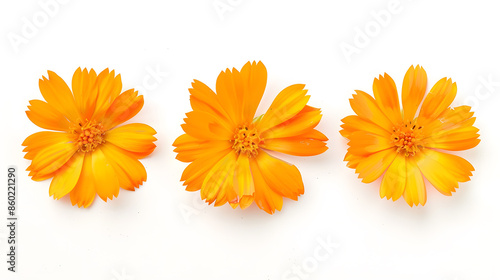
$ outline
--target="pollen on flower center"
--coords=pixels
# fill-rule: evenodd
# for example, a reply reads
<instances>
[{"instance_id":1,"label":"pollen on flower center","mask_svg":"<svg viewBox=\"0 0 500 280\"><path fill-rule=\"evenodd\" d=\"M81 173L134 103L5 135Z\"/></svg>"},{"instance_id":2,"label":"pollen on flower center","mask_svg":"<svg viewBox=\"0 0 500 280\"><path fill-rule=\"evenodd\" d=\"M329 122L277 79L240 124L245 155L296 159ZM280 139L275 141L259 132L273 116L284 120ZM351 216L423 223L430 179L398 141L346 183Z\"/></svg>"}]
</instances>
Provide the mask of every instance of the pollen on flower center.
<instances>
[{"instance_id":1,"label":"pollen on flower center","mask_svg":"<svg viewBox=\"0 0 500 280\"><path fill-rule=\"evenodd\" d=\"M259 145L261 141L260 135L254 127L250 127L245 125L239 127L234 136L234 139L230 141L233 143L232 148L239 154L244 153L248 155L248 157L255 157L258 153Z\"/></svg>"},{"instance_id":2,"label":"pollen on flower center","mask_svg":"<svg viewBox=\"0 0 500 280\"><path fill-rule=\"evenodd\" d=\"M398 152L401 152L405 154L405 156L414 156L422 147L421 143L422 135L422 127L417 124L415 120L413 121L408 121L404 122L398 127L393 127L391 138L396 147Z\"/></svg>"},{"instance_id":3,"label":"pollen on flower center","mask_svg":"<svg viewBox=\"0 0 500 280\"><path fill-rule=\"evenodd\" d=\"M96 121L87 121L85 122L80 122L76 125L71 128L71 132L75 135L76 141L78 147L78 151L85 152L90 152L94 151L96 147L105 142L104 137L104 131L102 123L96 123Z\"/></svg>"}]
</instances>

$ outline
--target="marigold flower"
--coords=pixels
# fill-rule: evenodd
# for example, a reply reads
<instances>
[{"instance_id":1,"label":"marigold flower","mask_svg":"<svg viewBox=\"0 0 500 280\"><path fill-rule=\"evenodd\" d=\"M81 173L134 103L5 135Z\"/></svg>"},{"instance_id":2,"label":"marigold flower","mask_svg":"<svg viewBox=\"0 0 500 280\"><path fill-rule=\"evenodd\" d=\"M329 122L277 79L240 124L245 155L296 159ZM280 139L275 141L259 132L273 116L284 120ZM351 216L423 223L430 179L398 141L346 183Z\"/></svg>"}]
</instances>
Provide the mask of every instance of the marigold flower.
<instances>
[{"instance_id":1,"label":"marigold flower","mask_svg":"<svg viewBox=\"0 0 500 280\"><path fill-rule=\"evenodd\" d=\"M267 70L261 62L247 62L240 71L234 69L221 72L216 81L216 93L203 83L195 79L192 84L190 100L193 111L186 114L182 128L185 133L176 139L174 145L178 160L190 163L184 171L181 178L188 191L201 191L201 198L210 204L221 206L228 202L235 209L238 205L243 209L255 202L258 207L271 214L282 208L283 196L297 201L298 196L305 192L300 172L295 166L271 156L265 150L270 150L297 156L310 156L320 154L327 150L325 142L329 139L315 128L322 117L320 110L306 105L310 96L306 95L305 85L298 84L287 87L278 94L267 112L258 118L253 118L265 90L267 79Z\"/></svg>"},{"instance_id":2,"label":"marigold flower","mask_svg":"<svg viewBox=\"0 0 500 280\"><path fill-rule=\"evenodd\" d=\"M348 167L353 168L362 180L362 182L369 183L383 175L380 190L380 196L395 201L402 196L410 206L426 203L425 177L441 194L449 196L458 188L458 182L468 182L474 168L470 163L461 157L447 153L441 150L458 151L473 148L480 142L477 128L473 126L475 120L470 106L449 107L457 94L457 85L447 78L443 78L436 83L424 99L427 83L427 74L418 64L416 68L411 65L404 78L402 92L402 111L395 83L389 75L385 74L374 80L373 89L375 98L358 89L349 103L356 114L343 119L341 134L349 140L349 147L345 157Z\"/></svg>"},{"instance_id":3,"label":"marigold flower","mask_svg":"<svg viewBox=\"0 0 500 280\"><path fill-rule=\"evenodd\" d=\"M143 96L139 96L137 91L130 89L122 93L122 84L120 75L115 76L114 71L104 70L98 76L93 69L89 71L78 68L73 75L71 91L67 84L54 72L48 71L48 80L45 76L39 80L40 91L46 102L39 100L31 100L27 116L33 123L42 128L55 131L45 131L36 133L26 138L22 145L27 147L22 151L27 152L25 158L32 161L27 170L34 181L41 181L53 177L48 194L56 199L60 199L69 193L72 204L87 207L92 204L96 193L104 201L118 196L119 188L133 191L146 180L147 176L145 169L139 160L153 152L156 131L148 125L137 123L128 124L116 127L137 114L143 106Z\"/></svg>"}]
</instances>

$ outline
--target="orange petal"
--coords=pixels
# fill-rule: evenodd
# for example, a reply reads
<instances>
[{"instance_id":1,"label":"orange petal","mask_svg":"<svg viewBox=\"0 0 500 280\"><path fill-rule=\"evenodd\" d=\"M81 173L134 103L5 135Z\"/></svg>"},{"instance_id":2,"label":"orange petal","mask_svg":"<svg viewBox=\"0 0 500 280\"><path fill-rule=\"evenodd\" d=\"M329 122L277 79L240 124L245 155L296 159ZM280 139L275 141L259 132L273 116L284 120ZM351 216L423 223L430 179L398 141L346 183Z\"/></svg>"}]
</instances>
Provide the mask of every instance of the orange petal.
<instances>
[{"instance_id":1,"label":"orange petal","mask_svg":"<svg viewBox=\"0 0 500 280\"><path fill-rule=\"evenodd\" d=\"M243 98L243 107L242 105L243 119L246 120L252 120L254 116L265 90L267 81L267 71L263 63L259 61L257 64L254 60L252 63L248 62L244 65L240 73L242 79L244 91Z\"/></svg>"},{"instance_id":2,"label":"orange petal","mask_svg":"<svg viewBox=\"0 0 500 280\"><path fill-rule=\"evenodd\" d=\"M357 94L354 94L352 99L349 100L351 107L357 115L367 121L372 122L378 125L384 129L391 132L394 125L389 119L383 112L376 103L375 99L371 96L364 92L359 90L355 90Z\"/></svg>"},{"instance_id":3,"label":"orange petal","mask_svg":"<svg viewBox=\"0 0 500 280\"><path fill-rule=\"evenodd\" d=\"M239 198L246 196L252 196L255 191L254 183L251 172L250 167L249 157L245 154L240 154L237 159L235 168L234 173L234 188Z\"/></svg>"},{"instance_id":4,"label":"orange petal","mask_svg":"<svg viewBox=\"0 0 500 280\"><path fill-rule=\"evenodd\" d=\"M237 69L233 68L231 72L230 68L225 71L221 71L217 79L216 84L216 89L217 95L219 102L228 114L231 120L238 124L244 123L243 117L242 110L244 90L243 80L240 73Z\"/></svg>"},{"instance_id":5,"label":"orange petal","mask_svg":"<svg viewBox=\"0 0 500 280\"><path fill-rule=\"evenodd\" d=\"M276 210L281 211L283 203L283 198L271 189L264 178L261 172L256 160L250 160L250 165L255 187L254 199L258 207L263 210L272 215Z\"/></svg>"},{"instance_id":6,"label":"orange petal","mask_svg":"<svg viewBox=\"0 0 500 280\"><path fill-rule=\"evenodd\" d=\"M349 147L347 151L355 155L366 156L376 152L380 151L394 147L393 143L389 137L385 137L374 134L368 133L364 131L356 131L350 135L350 140L348 143Z\"/></svg>"},{"instance_id":7,"label":"orange petal","mask_svg":"<svg viewBox=\"0 0 500 280\"><path fill-rule=\"evenodd\" d=\"M74 154L78 148L73 142L72 138L68 133L50 132L39 132L30 136L23 142L23 146L28 146L23 150L28 152L25 156L25 158L33 160L28 170L33 170L39 176L43 176L54 172L63 166Z\"/></svg>"},{"instance_id":8,"label":"orange petal","mask_svg":"<svg viewBox=\"0 0 500 280\"><path fill-rule=\"evenodd\" d=\"M109 69L105 69L98 75L97 79L98 91L93 119L101 119L105 114L118 96L119 96L122 89L122 83L120 74L115 77L114 70L109 73ZM129 108L130 104L125 108L125 109ZM132 88L130 91L135 92ZM126 93L124 92L122 95Z\"/></svg>"},{"instance_id":9,"label":"orange petal","mask_svg":"<svg viewBox=\"0 0 500 280\"><path fill-rule=\"evenodd\" d=\"M363 158L359 160L359 164L357 164L356 169L356 173L358 173L360 178L362 178L362 182L366 183L370 183L374 181L380 177L384 173L394 160L397 155L396 148L391 148L374 153L369 156Z\"/></svg>"},{"instance_id":10,"label":"orange petal","mask_svg":"<svg viewBox=\"0 0 500 280\"><path fill-rule=\"evenodd\" d=\"M385 73L384 76L380 75L378 79L374 79L373 85L373 89L375 100L379 108L381 108L387 117L396 125L402 122L402 119L399 101L397 89L395 84L393 80L389 75Z\"/></svg>"},{"instance_id":11,"label":"orange petal","mask_svg":"<svg viewBox=\"0 0 500 280\"><path fill-rule=\"evenodd\" d=\"M92 68L89 72L86 68L82 71L79 67L75 72L73 76L72 83L72 88L77 108L82 113L83 119L91 119L95 109L98 95L98 89L97 76L96 72Z\"/></svg>"},{"instance_id":12,"label":"orange petal","mask_svg":"<svg viewBox=\"0 0 500 280\"><path fill-rule=\"evenodd\" d=\"M95 182L96 191L102 200L107 201L108 198L113 200L113 197L117 197L119 192L119 182L115 171L114 170L112 165L101 149L101 147L97 147L92 153L92 171Z\"/></svg>"},{"instance_id":13,"label":"orange petal","mask_svg":"<svg viewBox=\"0 0 500 280\"><path fill-rule=\"evenodd\" d=\"M234 153L232 150L227 149L219 151L212 153L206 153L202 154L190 164L186 168L183 173L181 177L181 181L185 181L183 185L187 185L186 190L191 191L196 191L201 189L203 182L211 168L221 160L229 153Z\"/></svg>"},{"instance_id":14,"label":"orange petal","mask_svg":"<svg viewBox=\"0 0 500 280\"><path fill-rule=\"evenodd\" d=\"M190 101L191 101L191 105L194 111L200 110L209 113L213 115L217 115L223 119L230 124L236 125L231 119L226 111L221 105L217 96L208 86L198 80L194 80L192 84L192 88L188 89L191 94Z\"/></svg>"},{"instance_id":15,"label":"orange petal","mask_svg":"<svg viewBox=\"0 0 500 280\"><path fill-rule=\"evenodd\" d=\"M299 135L295 137L282 138L270 139L266 139L261 146L262 148L275 151L297 156L311 156L320 154L326 151L328 148L324 142L319 140L306 138Z\"/></svg>"},{"instance_id":16,"label":"orange petal","mask_svg":"<svg viewBox=\"0 0 500 280\"><path fill-rule=\"evenodd\" d=\"M419 114L419 120L420 124L424 126L428 123L432 121L442 114L451 104L455 98L457 92L457 88L456 83L453 83L451 79L441 78L432 88L424 100L422 107Z\"/></svg>"},{"instance_id":17,"label":"orange petal","mask_svg":"<svg viewBox=\"0 0 500 280\"><path fill-rule=\"evenodd\" d=\"M109 107L106 112L104 118L103 125L105 129L109 129L114 127L130 119L136 115L142 108L144 104L143 96L138 96L138 92L131 89L126 91L119 95Z\"/></svg>"},{"instance_id":18,"label":"orange petal","mask_svg":"<svg viewBox=\"0 0 500 280\"><path fill-rule=\"evenodd\" d=\"M237 160L236 153L230 152L216 164L212 168L208 173L203 182L201 189L201 198L206 200L210 204L215 201L219 202L218 205L222 202L238 203L238 198L236 193L234 190L234 174Z\"/></svg>"},{"instance_id":19,"label":"orange petal","mask_svg":"<svg viewBox=\"0 0 500 280\"><path fill-rule=\"evenodd\" d=\"M193 111L186 114L187 118L184 118L185 124L181 125L182 129L188 134L201 140L229 140L233 139L234 133L231 128L224 125L225 123L219 119L215 116L209 114L202 111Z\"/></svg>"},{"instance_id":20,"label":"orange petal","mask_svg":"<svg viewBox=\"0 0 500 280\"><path fill-rule=\"evenodd\" d=\"M355 155L349 152L347 152L344 158L344 161L347 161L347 167L355 169L363 159L367 158L364 156Z\"/></svg>"},{"instance_id":21,"label":"orange petal","mask_svg":"<svg viewBox=\"0 0 500 280\"><path fill-rule=\"evenodd\" d=\"M152 153L156 146L153 142L157 140L154 136L156 132L153 128L145 124L135 123L121 126L106 132L105 140L108 142L113 144L128 151L135 153L139 157L137 158L142 158Z\"/></svg>"},{"instance_id":22,"label":"orange petal","mask_svg":"<svg viewBox=\"0 0 500 280\"><path fill-rule=\"evenodd\" d=\"M100 147L106 158L113 168L116 174L120 187L127 190L133 191L141 185L147 180L147 174L145 169L141 162L132 154L110 143L105 143L105 144L100 146Z\"/></svg>"},{"instance_id":23,"label":"orange petal","mask_svg":"<svg viewBox=\"0 0 500 280\"><path fill-rule=\"evenodd\" d=\"M26 113L28 117L33 123L42 128L51 130L64 131L69 131L70 123L63 114L49 104L45 102L38 100L31 100Z\"/></svg>"},{"instance_id":24,"label":"orange petal","mask_svg":"<svg viewBox=\"0 0 500 280\"><path fill-rule=\"evenodd\" d=\"M297 200L299 195L304 194L304 187L300 172L295 166L281 160L275 158L263 151L260 151L256 158L257 164L262 175L267 184L273 191L282 196L295 200Z\"/></svg>"},{"instance_id":25,"label":"orange petal","mask_svg":"<svg viewBox=\"0 0 500 280\"><path fill-rule=\"evenodd\" d=\"M406 156L402 153L398 153L396 157L387 170L382 180L380 191L380 197L382 198L387 197L387 199L392 198L393 201L399 199L405 190L406 180Z\"/></svg>"},{"instance_id":26,"label":"orange petal","mask_svg":"<svg viewBox=\"0 0 500 280\"><path fill-rule=\"evenodd\" d=\"M442 149L455 151L469 149L475 147L480 141L478 132L480 130L473 126L476 118L471 118L473 114L470 110L470 106L462 106L455 108L447 108L440 118L423 127L423 134L429 136L423 140L423 145L430 148Z\"/></svg>"},{"instance_id":27,"label":"orange petal","mask_svg":"<svg viewBox=\"0 0 500 280\"><path fill-rule=\"evenodd\" d=\"M210 141L200 140L191 136L187 134L183 134L175 140L173 146L175 146L174 152L178 153L175 158L183 162L191 162L197 159L202 157L209 156L220 151L227 150L231 149L231 142L227 141Z\"/></svg>"},{"instance_id":28,"label":"orange petal","mask_svg":"<svg viewBox=\"0 0 500 280\"><path fill-rule=\"evenodd\" d=\"M55 199L59 199L66 195L74 188L78 181L82 170L83 162L85 153L77 152L74 156L63 165L56 173L50 185L49 192L49 196L54 196Z\"/></svg>"},{"instance_id":29,"label":"orange petal","mask_svg":"<svg viewBox=\"0 0 500 280\"><path fill-rule=\"evenodd\" d=\"M444 195L451 196L452 194L458 186L458 182L465 182L470 180L470 176L472 176L473 166L466 160L458 156L440 152L429 149L425 149L415 155L415 160L417 165L426 179L439 191Z\"/></svg>"},{"instance_id":30,"label":"orange petal","mask_svg":"<svg viewBox=\"0 0 500 280\"><path fill-rule=\"evenodd\" d=\"M420 170L416 164L413 157L409 157L406 162L406 168L407 172L406 185L403 195L407 203L411 206L425 205L426 201L426 190L425 185L422 174Z\"/></svg>"},{"instance_id":31,"label":"orange petal","mask_svg":"<svg viewBox=\"0 0 500 280\"><path fill-rule=\"evenodd\" d=\"M360 117L356 115L348 116L341 120L344 124L340 125L343 129L340 132L343 137L349 138L351 134L355 132L360 130L379 135L385 137L390 137L391 134L386 130L374 123L370 121L365 120Z\"/></svg>"},{"instance_id":32,"label":"orange petal","mask_svg":"<svg viewBox=\"0 0 500 280\"><path fill-rule=\"evenodd\" d=\"M64 80L55 73L51 71L48 71L49 80L43 76L39 81L39 86L41 93L46 101L54 108L64 115L69 120L75 124L81 117L79 112L77 109L73 95Z\"/></svg>"},{"instance_id":33,"label":"orange petal","mask_svg":"<svg viewBox=\"0 0 500 280\"><path fill-rule=\"evenodd\" d=\"M274 138L283 138L297 136L305 133L317 126L320 121L322 117L320 109L312 107L306 105L297 115L285 122L273 128L268 130L261 134L261 138L267 139Z\"/></svg>"},{"instance_id":34,"label":"orange petal","mask_svg":"<svg viewBox=\"0 0 500 280\"><path fill-rule=\"evenodd\" d=\"M310 97L306 94L308 90L304 90L305 85L297 84L288 87L282 90L276 97L269 108L256 125L258 130L263 133L267 130L287 121L299 113L306 105Z\"/></svg>"},{"instance_id":35,"label":"orange petal","mask_svg":"<svg viewBox=\"0 0 500 280\"><path fill-rule=\"evenodd\" d=\"M92 153L85 153L82 169L79 179L76 185L70 193L70 198L73 205L77 204L79 208L82 206L85 208L91 205L94 200L96 193L96 183L92 169Z\"/></svg>"},{"instance_id":36,"label":"orange petal","mask_svg":"<svg viewBox=\"0 0 500 280\"><path fill-rule=\"evenodd\" d=\"M425 70L420 66L415 67L411 66L406 73L404 78L402 90L402 99L404 119L405 121L409 121L413 120L418 109L424 97L427 86L427 76Z\"/></svg>"}]
</instances>

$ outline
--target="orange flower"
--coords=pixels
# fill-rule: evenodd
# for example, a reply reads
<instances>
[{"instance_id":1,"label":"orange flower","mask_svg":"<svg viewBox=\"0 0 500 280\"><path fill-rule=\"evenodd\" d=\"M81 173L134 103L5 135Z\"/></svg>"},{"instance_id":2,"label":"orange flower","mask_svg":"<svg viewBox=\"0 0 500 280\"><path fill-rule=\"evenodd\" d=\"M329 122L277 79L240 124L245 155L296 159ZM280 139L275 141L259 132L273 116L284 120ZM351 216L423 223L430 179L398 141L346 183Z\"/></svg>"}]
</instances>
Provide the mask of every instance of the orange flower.
<instances>
[{"instance_id":1,"label":"orange flower","mask_svg":"<svg viewBox=\"0 0 500 280\"><path fill-rule=\"evenodd\" d=\"M347 166L356 170L363 182L370 183L383 175L380 190L380 196L394 201L403 196L410 206L426 203L426 192L424 177L442 194L449 196L458 188L458 182L468 182L474 168L470 163L461 157L440 151L442 150L457 151L473 148L480 142L477 128L473 126L475 120L469 106L449 107L457 94L457 87L450 79L444 78L436 83L424 99L427 83L427 76L423 68L411 66L405 75L402 90L402 109L401 111L396 85L390 76L386 74L374 80L373 89L375 98L362 91L357 91L350 100L351 107L357 115L352 115L343 119L341 134L350 140L345 159Z\"/></svg>"},{"instance_id":2,"label":"orange flower","mask_svg":"<svg viewBox=\"0 0 500 280\"><path fill-rule=\"evenodd\" d=\"M23 143L25 153L25 158L32 161L27 170L34 181L40 181L53 177L48 194L58 200L69 193L72 204L87 207L93 202L96 193L105 201L117 196L120 188L133 191L147 179L146 171L139 160L150 154L156 148L154 143L156 131L148 125L137 123L116 127L134 116L141 110L144 101L142 96L138 96L138 92L131 89L120 94L122 87L121 76L107 69L97 75L93 69L89 71L78 68L73 75L72 91L62 79L54 72L48 71L48 78L39 79L40 90L46 102L39 100L31 100L27 116L33 123L42 128L56 131L44 131L30 135Z\"/></svg>"},{"instance_id":3,"label":"orange flower","mask_svg":"<svg viewBox=\"0 0 500 280\"><path fill-rule=\"evenodd\" d=\"M228 69L219 75L216 84L216 94L202 82L195 80L192 84L190 101L193 111L188 113L182 128L186 134L178 137L174 144L178 161L191 162L180 177L189 192L201 190L201 198L210 204L215 202L214 206L220 206L228 202L234 209L239 205L243 210L255 201L258 207L271 214L282 208L282 196L295 200L305 191L299 170L294 166L267 154L266 149L297 156L308 156L320 154L327 150L324 141L328 140L323 134L315 129L321 118L320 110L306 105L310 96L306 95L305 85L298 84L287 87L279 93L265 114L254 119L255 113L265 90L267 79L267 71L263 63L247 62L241 71Z\"/></svg>"}]
</instances>

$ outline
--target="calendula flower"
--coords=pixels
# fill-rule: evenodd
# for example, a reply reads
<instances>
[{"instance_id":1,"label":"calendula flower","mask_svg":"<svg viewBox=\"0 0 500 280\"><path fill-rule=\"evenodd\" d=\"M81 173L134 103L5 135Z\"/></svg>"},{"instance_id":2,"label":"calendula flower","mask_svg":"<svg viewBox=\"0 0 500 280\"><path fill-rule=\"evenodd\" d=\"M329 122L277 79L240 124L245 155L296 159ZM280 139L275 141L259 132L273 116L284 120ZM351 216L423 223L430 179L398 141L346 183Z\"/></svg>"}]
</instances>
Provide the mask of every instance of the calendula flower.
<instances>
[{"instance_id":1,"label":"calendula flower","mask_svg":"<svg viewBox=\"0 0 500 280\"><path fill-rule=\"evenodd\" d=\"M477 128L473 126L475 119L469 106L450 107L457 93L457 85L447 78L443 78L436 83L424 99L427 85L427 75L423 68L411 66L405 75L402 88L402 111L395 83L391 77L386 74L374 80L373 86L374 98L359 89L350 101L350 105L356 114L343 119L341 134L350 140L345 159L347 166L356 170L363 182L370 183L383 175L380 190L380 196L395 201L402 196L410 206L426 203L426 190L424 178L444 195L451 196L460 182L469 181L474 169L470 163L461 157L443 151L458 151L473 148L480 142Z\"/></svg>"},{"instance_id":2,"label":"calendula flower","mask_svg":"<svg viewBox=\"0 0 500 280\"><path fill-rule=\"evenodd\" d=\"M145 169L139 160L153 152L156 131L148 125L138 123L119 125L135 116L142 108L144 101L133 88L121 93L122 87L121 76L107 69L96 75L95 71L78 68L73 75L71 91L67 84L54 72L48 71L48 78L39 79L40 91L46 102L39 100L31 100L27 116L33 123L42 128L55 131L45 131L32 134L23 143L26 159L31 160L31 164L27 169L33 180L38 181L52 178L48 194L58 200L69 193L73 205L88 207L93 201L96 194L104 201L117 196L120 188L133 191L146 180L147 175Z\"/></svg>"},{"instance_id":3,"label":"calendula flower","mask_svg":"<svg viewBox=\"0 0 500 280\"><path fill-rule=\"evenodd\" d=\"M186 114L182 128L185 133L176 139L174 145L178 161L191 162L184 171L181 178L188 191L201 191L201 198L217 207L228 203L235 209L238 205L243 209L255 202L258 207L271 214L282 208L283 196L297 201L298 196L305 192L300 172L296 167L270 155L267 150L299 156L310 156L320 154L327 150L325 142L328 138L315 129L321 118L320 110L306 105L310 96L306 95L305 85L298 84L287 87L279 93L265 114L257 118L253 118L265 90L267 79L267 71L263 63L247 62L240 71L234 69L221 72L216 81L216 93L203 83L195 80L192 84L190 100L193 111Z\"/></svg>"}]
</instances>

